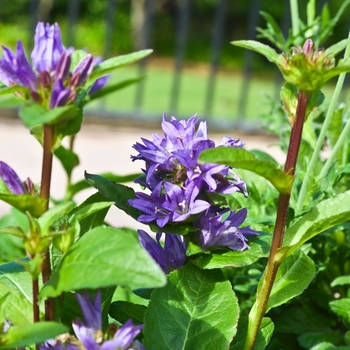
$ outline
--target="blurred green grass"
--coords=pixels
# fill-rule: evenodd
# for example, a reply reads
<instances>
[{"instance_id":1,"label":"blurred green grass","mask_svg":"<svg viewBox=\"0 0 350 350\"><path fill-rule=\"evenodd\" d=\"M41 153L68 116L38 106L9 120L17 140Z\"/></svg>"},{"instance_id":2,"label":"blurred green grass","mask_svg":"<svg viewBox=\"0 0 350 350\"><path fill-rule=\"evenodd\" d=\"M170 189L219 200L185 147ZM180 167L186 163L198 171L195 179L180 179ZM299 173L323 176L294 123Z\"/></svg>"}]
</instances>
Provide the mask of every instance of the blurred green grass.
<instances>
[{"instance_id":1,"label":"blurred green grass","mask_svg":"<svg viewBox=\"0 0 350 350\"><path fill-rule=\"evenodd\" d=\"M217 122L245 121L252 126L263 123L262 115L269 113L271 107L267 96L273 97L278 101L278 92L280 88L272 77L268 78L252 77L248 92L245 115L241 115L239 109L239 102L243 81L242 73L219 73L216 80L213 107L211 116L205 115L205 102L209 71L185 69L181 77L178 105L176 111L170 110L172 86L174 78L174 73L171 67L162 67L152 64L147 68L144 82L144 91L142 107L143 114L159 118L164 111L169 115L173 113L178 117L188 117L196 113L200 116L210 117ZM116 112L129 114L135 109L136 85L132 85L109 96L100 101L89 104L90 111L103 107L104 111L110 113ZM111 78L111 82L121 81L139 76L139 70L137 64L117 70ZM324 87L323 91L326 97L325 102L329 104L335 81ZM343 92L345 96L349 96L349 89Z\"/></svg>"}]
</instances>

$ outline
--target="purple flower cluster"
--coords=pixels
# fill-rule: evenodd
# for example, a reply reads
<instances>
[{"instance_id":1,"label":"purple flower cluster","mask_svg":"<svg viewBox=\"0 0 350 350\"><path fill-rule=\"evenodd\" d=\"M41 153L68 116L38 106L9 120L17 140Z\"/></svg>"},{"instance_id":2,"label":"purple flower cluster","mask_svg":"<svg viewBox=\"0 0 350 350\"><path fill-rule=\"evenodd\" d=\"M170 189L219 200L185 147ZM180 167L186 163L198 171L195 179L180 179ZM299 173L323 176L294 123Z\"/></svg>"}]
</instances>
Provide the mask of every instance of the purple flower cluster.
<instances>
[{"instance_id":1,"label":"purple flower cluster","mask_svg":"<svg viewBox=\"0 0 350 350\"><path fill-rule=\"evenodd\" d=\"M13 86L15 85L25 87L30 93L17 91L17 95L25 99L29 97L34 101L42 105L49 110L59 106L63 106L73 101L77 94L77 88L85 83L93 68L95 63L93 56L89 54L82 58L71 73L70 70L73 49L67 49L62 45L60 28L56 22L54 25L45 24L40 21L36 27L34 48L31 54L33 68L29 63L24 51L22 42L18 40L16 54L6 47L3 47L3 55L0 61L0 81L7 86ZM103 86L106 82L106 77L103 77L91 88L95 91Z\"/></svg>"},{"instance_id":2,"label":"purple flower cluster","mask_svg":"<svg viewBox=\"0 0 350 350\"><path fill-rule=\"evenodd\" d=\"M71 336L64 335L57 338L63 338L67 340L64 343L59 340L49 340L44 345L40 346L40 350L78 350L82 349L91 350L113 350L117 349L124 350L146 350L140 342L134 340L137 335L141 332L143 325L133 325L131 320L128 321L116 331L112 339L105 339L102 329L101 298L101 293L97 292L94 302L91 301L88 293L85 290L82 295L76 293L76 298L81 308L84 317L85 323L78 319L72 324L76 338Z\"/></svg>"},{"instance_id":3,"label":"purple flower cluster","mask_svg":"<svg viewBox=\"0 0 350 350\"><path fill-rule=\"evenodd\" d=\"M247 235L258 235L248 227L238 228L244 222L247 212L246 208L236 212L213 205L210 200L210 193L223 194L231 194L238 192L246 196L249 195L245 184L228 166L216 164L203 164L198 161L200 153L207 149L216 147L215 143L207 137L207 124L194 116L186 120L177 121L173 116L169 122L164 115L162 125L164 136L153 134L153 140L142 139L143 144L137 143L132 147L139 152L137 156L132 156L132 161L141 160L145 161L144 177L134 180L152 192L149 194L140 192L136 193L137 198L129 201L132 206L144 213L137 220L146 223L154 222L161 228L169 223L190 222L198 229L194 236L200 247L205 250L217 247L224 247L234 250L243 250L250 247L247 244ZM141 242L153 257L165 257L159 251L159 241L151 243L152 238L145 239L145 233L139 233ZM243 142L225 136L219 146L240 148L244 146ZM158 260L167 261L162 258L154 259Z\"/></svg>"}]
</instances>

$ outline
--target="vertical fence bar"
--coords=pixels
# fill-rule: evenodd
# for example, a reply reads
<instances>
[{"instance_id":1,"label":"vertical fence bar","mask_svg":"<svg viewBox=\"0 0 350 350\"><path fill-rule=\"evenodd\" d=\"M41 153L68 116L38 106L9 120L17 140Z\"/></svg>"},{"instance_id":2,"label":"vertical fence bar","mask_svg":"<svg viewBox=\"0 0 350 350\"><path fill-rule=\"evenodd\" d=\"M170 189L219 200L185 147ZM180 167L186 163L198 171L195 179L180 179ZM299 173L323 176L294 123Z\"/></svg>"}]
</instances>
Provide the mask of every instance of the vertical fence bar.
<instances>
[{"instance_id":1,"label":"vertical fence bar","mask_svg":"<svg viewBox=\"0 0 350 350\"><path fill-rule=\"evenodd\" d=\"M116 19L115 21L117 5L117 0L109 0L107 1L106 12L106 22L105 37L104 54L103 54L105 59L110 57L112 53L112 44L114 35L115 27Z\"/></svg>"},{"instance_id":2,"label":"vertical fence bar","mask_svg":"<svg viewBox=\"0 0 350 350\"><path fill-rule=\"evenodd\" d=\"M211 63L206 94L205 101L204 115L209 118L211 117L212 113L214 97L215 89L216 76L219 64L220 56L220 52L222 45L224 24L227 4L227 0L220 0L217 5L215 17L214 30L212 40L212 46Z\"/></svg>"},{"instance_id":3,"label":"vertical fence bar","mask_svg":"<svg viewBox=\"0 0 350 350\"><path fill-rule=\"evenodd\" d=\"M67 46L74 46L75 40L74 26L76 25L78 19L80 8L80 0L73 0L75 1L70 0L68 4L68 18L67 39Z\"/></svg>"},{"instance_id":4,"label":"vertical fence bar","mask_svg":"<svg viewBox=\"0 0 350 350\"><path fill-rule=\"evenodd\" d=\"M141 38L140 49L145 49L149 48L150 43L151 31L153 19L153 14L154 10L155 0L145 0L144 8L145 14L145 18L142 27L141 34ZM139 114L141 110L143 100L145 84L143 80L137 84L136 90L135 101L135 114ZM139 76L145 75L147 62L147 58L143 58L139 63Z\"/></svg>"},{"instance_id":5,"label":"vertical fence bar","mask_svg":"<svg viewBox=\"0 0 350 350\"><path fill-rule=\"evenodd\" d=\"M245 50L245 55L243 71L243 83L241 89L240 97L239 101L238 114L239 118L244 118L246 113L246 109L248 97L250 83L252 70L253 52L250 50ZM254 38L255 28L257 27L259 18L259 11L261 4L261 0L252 0L251 2L248 23L247 39L250 40Z\"/></svg>"},{"instance_id":6,"label":"vertical fence bar","mask_svg":"<svg viewBox=\"0 0 350 350\"><path fill-rule=\"evenodd\" d=\"M186 46L187 40L188 25L189 21L190 13L190 6L191 0L181 0L178 6L179 6L177 14L176 42L176 47L175 68L170 100L170 112L174 114L177 110L178 101L180 86L181 74Z\"/></svg>"}]
</instances>

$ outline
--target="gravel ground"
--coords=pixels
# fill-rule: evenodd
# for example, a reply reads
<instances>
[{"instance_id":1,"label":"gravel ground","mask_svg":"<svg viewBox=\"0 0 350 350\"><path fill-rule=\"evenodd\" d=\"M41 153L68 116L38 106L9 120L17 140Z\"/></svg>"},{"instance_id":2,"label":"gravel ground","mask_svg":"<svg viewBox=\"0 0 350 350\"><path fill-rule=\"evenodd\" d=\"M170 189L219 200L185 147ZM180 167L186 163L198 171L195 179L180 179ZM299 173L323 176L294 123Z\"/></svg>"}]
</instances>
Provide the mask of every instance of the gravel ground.
<instances>
[{"instance_id":1,"label":"gravel ground","mask_svg":"<svg viewBox=\"0 0 350 350\"><path fill-rule=\"evenodd\" d=\"M80 165L73 171L73 182L82 179L85 170L90 173L97 174L104 172L111 172L121 175L140 172L140 168L143 166L142 162L134 162L130 161L130 155L137 153L131 146L136 142L140 141L141 136L150 140L153 132L162 132L158 130L151 130L143 128L141 124L139 128L113 125L84 123L75 143L75 150L80 158ZM41 156L42 150L40 145L22 124L19 120L11 118L0 118L0 159L12 166L23 180L29 177L36 184L40 182L41 162ZM230 129L227 134L234 138L241 138L246 144L246 149L260 149L269 153L282 163L284 158L282 153L275 144L277 140L261 135L249 135L238 133ZM57 199L62 198L66 184L65 174L58 161L54 159L52 185L52 196ZM108 212L107 221L116 226L126 226L134 228L147 228L114 207ZM82 192L75 198L77 202L81 202L94 192L93 188ZM7 204L0 201L0 215L7 213L10 208ZM219 142L224 134L212 134L208 137ZM138 188L133 183L128 185Z\"/></svg>"}]
</instances>

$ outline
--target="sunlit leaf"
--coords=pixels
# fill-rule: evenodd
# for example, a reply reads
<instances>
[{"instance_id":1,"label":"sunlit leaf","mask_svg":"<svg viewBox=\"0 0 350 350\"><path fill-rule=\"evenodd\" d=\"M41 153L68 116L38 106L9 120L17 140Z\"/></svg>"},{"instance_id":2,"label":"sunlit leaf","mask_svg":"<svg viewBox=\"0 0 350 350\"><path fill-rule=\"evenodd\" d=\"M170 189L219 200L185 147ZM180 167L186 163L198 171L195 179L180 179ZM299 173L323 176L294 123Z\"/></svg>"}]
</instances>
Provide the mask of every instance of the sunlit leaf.
<instances>
[{"instance_id":1,"label":"sunlit leaf","mask_svg":"<svg viewBox=\"0 0 350 350\"><path fill-rule=\"evenodd\" d=\"M151 300L145 316L144 341L145 347L149 349L169 350L188 349L198 349L200 344L201 349L223 349L228 348L229 344L236 333L239 314L238 302L230 283L219 270L201 270L189 263L181 269L173 272L168 276L168 284L163 288L155 290L152 294Z\"/></svg>"},{"instance_id":2,"label":"sunlit leaf","mask_svg":"<svg viewBox=\"0 0 350 350\"><path fill-rule=\"evenodd\" d=\"M223 164L251 171L263 177L270 182L280 193L290 193L294 177L291 176L285 173L274 163L259 159L255 155L244 149L228 147L216 147L218 148L209 149L202 152L199 158L200 162Z\"/></svg>"},{"instance_id":3,"label":"sunlit leaf","mask_svg":"<svg viewBox=\"0 0 350 350\"><path fill-rule=\"evenodd\" d=\"M131 235L129 231L124 230L111 227L96 227L82 236L77 242L73 244L64 256L52 277L50 281L44 286L40 295L44 298L57 296L65 291L85 289L87 288L94 289L111 286L122 285L129 286L130 288L151 287L159 287L164 285L166 281L165 276L159 267L139 243L136 235Z\"/></svg>"}]
</instances>

